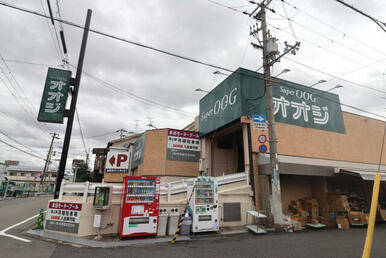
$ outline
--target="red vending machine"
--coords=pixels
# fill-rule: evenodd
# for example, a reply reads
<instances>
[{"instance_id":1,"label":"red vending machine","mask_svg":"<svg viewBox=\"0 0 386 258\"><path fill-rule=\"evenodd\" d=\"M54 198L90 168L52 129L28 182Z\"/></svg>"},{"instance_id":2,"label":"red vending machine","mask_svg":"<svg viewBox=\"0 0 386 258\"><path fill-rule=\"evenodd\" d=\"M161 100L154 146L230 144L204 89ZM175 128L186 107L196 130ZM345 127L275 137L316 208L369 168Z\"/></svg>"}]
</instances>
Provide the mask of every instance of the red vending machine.
<instances>
[{"instance_id":1,"label":"red vending machine","mask_svg":"<svg viewBox=\"0 0 386 258\"><path fill-rule=\"evenodd\" d=\"M142 236L151 235L156 235L158 228L159 203L160 181L159 177L142 177L126 176L123 183L124 187L123 192L121 210L120 237Z\"/></svg>"}]
</instances>

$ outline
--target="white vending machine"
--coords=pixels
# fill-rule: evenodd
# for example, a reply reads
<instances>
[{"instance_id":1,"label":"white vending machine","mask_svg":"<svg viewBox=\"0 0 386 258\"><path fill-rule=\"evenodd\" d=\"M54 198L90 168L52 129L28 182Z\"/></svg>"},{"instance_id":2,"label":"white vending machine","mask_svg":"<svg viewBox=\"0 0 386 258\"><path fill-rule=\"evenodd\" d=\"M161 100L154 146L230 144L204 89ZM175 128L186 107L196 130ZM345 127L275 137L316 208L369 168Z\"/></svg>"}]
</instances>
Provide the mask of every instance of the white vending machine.
<instances>
[{"instance_id":1,"label":"white vending machine","mask_svg":"<svg viewBox=\"0 0 386 258\"><path fill-rule=\"evenodd\" d=\"M190 202L190 206L193 212L192 232L217 231L219 230L218 207L218 185L216 179L212 177L201 176L189 181L188 180L187 198L189 198L191 194L193 189L194 189Z\"/></svg>"}]
</instances>

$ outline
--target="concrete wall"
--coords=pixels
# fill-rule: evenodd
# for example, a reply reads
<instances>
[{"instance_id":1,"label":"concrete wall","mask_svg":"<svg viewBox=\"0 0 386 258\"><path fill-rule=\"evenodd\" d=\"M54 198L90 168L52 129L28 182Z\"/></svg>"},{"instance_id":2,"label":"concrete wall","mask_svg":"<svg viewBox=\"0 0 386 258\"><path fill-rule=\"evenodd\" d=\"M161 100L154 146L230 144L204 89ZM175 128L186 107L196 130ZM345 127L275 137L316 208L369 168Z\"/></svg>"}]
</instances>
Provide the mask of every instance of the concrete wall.
<instances>
[{"instance_id":1,"label":"concrete wall","mask_svg":"<svg viewBox=\"0 0 386 258\"><path fill-rule=\"evenodd\" d=\"M246 217L246 211L255 209L253 202L251 188L243 181L224 185L219 186L219 215L220 227L239 226L247 224ZM102 214L102 224L101 235L118 234L120 225L120 211L121 195L113 195L112 204L111 208L102 212L93 208L93 196L88 197L85 203L82 202L82 196L74 196L64 195L62 200L59 202L82 203L82 209L78 234L67 233L63 232L55 231L54 232L66 235L76 235L81 237L97 235L98 229L93 227L94 215L97 214ZM177 208L181 214L185 209L187 196L186 192L182 192L184 193L172 195L172 199L169 203L166 195L161 195L160 200L160 208L165 209L170 212L172 208ZM241 221L227 222L223 221L223 202L239 202L241 207ZM251 223L251 217L247 223Z\"/></svg>"}]
</instances>

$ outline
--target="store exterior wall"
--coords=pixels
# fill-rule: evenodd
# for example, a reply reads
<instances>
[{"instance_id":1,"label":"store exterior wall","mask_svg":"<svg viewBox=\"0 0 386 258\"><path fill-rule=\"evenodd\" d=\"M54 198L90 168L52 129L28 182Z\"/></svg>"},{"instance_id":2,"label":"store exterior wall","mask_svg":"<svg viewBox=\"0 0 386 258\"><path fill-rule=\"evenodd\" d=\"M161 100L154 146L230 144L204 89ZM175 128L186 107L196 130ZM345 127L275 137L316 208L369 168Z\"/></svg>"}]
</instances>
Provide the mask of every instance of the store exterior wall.
<instances>
[{"instance_id":1,"label":"store exterior wall","mask_svg":"<svg viewBox=\"0 0 386 258\"><path fill-rule=\"evenodd\" d=\"M146 131L146 139L144 157L144 162L138 166L138 168L134 170L134 175L145 176L170 176L191 177L195 177L199 175L198 162L176 161L167 160L167 151L168 133L168 129L160 129L158 130L154 130Z\"/></svg>"},{"instance_id":2,"label":"store exterior wall","mask_svg":"<svg viewBox=\"0 0 386 258\"><path fill-rule=\"evenodd\" d=\"M276 128L278 144L278 153L282 155L305 157L355 162L361 163L376 164L379 162L379 157L381 149L383 132L384 126L384 122L350 113L343 112L344 123L346 130L346 134L337 133L287 124L283 123L276 123ZM253 151L258 152L258 137L262 131L251 129ZM386 164L386 144L383 151L382 164ZM247 118L251 124L251 128L253 128L253 122Z\"/></svg>"},{"instance_id":3,"label":"store exterior wall","mask_svg":"<svg viewBox=\"0 0 386 258\"><path fill-rule=\"evenodd\" d=\"M136 167L131 169L131 173L105 173L104 178L104 182L122 182L124 177L128 175L139 176L160 176L162 182L167 182L185 177L195 177L199 175L198 162L179 161L167 160L168 129L156 129L146 131L144 136L145 140L143 158L143 162ZM114 147L126 147L127 142L119 142L112 145ZM130 144L134 144L135 141L131 141Z\"/></svg>"}]
</instances>

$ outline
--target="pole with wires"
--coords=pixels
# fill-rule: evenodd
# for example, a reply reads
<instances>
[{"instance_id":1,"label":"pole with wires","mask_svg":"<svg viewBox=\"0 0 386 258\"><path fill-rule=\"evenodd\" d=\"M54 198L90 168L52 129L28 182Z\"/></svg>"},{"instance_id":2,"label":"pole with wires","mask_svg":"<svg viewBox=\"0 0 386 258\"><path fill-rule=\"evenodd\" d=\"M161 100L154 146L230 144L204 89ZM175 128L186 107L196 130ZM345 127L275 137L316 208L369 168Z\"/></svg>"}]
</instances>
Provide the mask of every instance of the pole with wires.
<instances>
[{"instance_id":1,"label":"pole with wires","mask_svg":"<svg viewBox=\"0 0 386 258\"><path fill-rule=\"evenodd\" d=\"M49 149L46 159L45 165L43 170L40 176L41 178L40 187L42 191L44 189L43 184L44 179L46 175L48 168L51 157L52 150L53 144L55 139L60 139L60 138L56 136L59 135L56 132L52 133L51 134L52 138Z\"/></svg>"},{"instance_id":2,"label":"pole with wires","mask_svg":"<svg viewBox=\"0 0 386 258\"><path fill-rule=\"evenodd\" d=\"M72 96L70 110L66 110L65 115L68 117L66 131L63 146L59 168L58 176L57 177L54 198L57 199L59 195L62 179L63 181L67 159L70 141L75 113L76 106L82 72L85 53L90 25L92 10L88 8L87 15L83 35L81 46L76 75L75 79L71 79L71 84L74 86Z\"/></svg>"}]
</instances>

